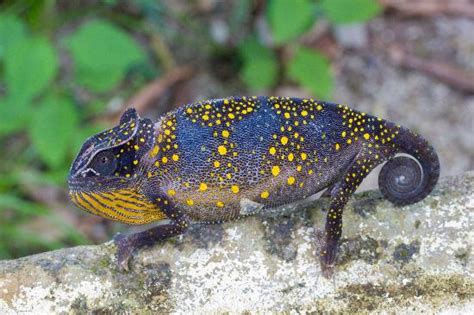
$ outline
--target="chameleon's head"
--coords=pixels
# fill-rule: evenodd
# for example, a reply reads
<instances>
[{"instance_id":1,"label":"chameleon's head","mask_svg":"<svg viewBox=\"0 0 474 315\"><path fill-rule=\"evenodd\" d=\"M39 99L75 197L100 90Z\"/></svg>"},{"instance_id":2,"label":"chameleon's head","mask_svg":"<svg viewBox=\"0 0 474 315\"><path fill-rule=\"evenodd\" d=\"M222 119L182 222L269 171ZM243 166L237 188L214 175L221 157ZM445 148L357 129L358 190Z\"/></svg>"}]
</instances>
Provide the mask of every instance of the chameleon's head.
<instances>
[{"instance_id":1,"label":"chameleon's head","mask_svg":"<svg viewBox=\"0 0 474 315\"><path fill-rule=\"evenodd\" d=\"M95 135L86 140L71 167L68 179L70 197L75 204L87 211L111 219L132 224L141 224L156 220L155 215L159 212L155 205L142 194L140 187L146 171L146 154L152 147L154 143L154 132L152 120L140 118L134 109L128 109L122 116L118 126Z\"/></svg>"}]
</instances>

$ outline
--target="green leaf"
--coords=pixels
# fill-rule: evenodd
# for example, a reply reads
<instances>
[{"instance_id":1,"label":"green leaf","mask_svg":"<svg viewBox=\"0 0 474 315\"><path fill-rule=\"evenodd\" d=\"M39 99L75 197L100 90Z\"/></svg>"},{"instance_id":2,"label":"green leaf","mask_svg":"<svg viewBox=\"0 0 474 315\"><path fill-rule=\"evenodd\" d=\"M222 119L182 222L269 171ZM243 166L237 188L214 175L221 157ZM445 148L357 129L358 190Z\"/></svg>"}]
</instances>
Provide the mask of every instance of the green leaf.
<instances>
[{"instance_id":1,"label":"green leaf","mask_svg":"<svg viewBox=\"0 0 474 315\"><path fill-rule=\"evenodd\" d=\"M48 209L31 202L26 201L15 195L5 194L0 194L0 213L8 208L17 211L21 214L30 216L33 215L43 215L48 213Z\"/></svg>"},{"instance_id":2,"label":"green leaf","mask_svg":"<svg viewBox=\"0 0 474 315\"><path fill-rule=\"evenodd\" d=\"M30 116L31 116L30 103L26 101L19 99L12 99L10 96L4 99L0 99L0 137L20 130L26 126Z\"/></svg>"},{"instance_id":3,"label":"green leaf","mask_svg":"<svg viewBox=\"0 0 474 315\"><path fill-rule=\"evenodd\" d=\"M18 41L24 39L25 35L25 27L21 20L14 16L6 14L0 14L0 61L2 60L7 49L11 45Z\"/></svg>"},{"instance_id":4,"label":"green leaf","mask_svg":"<svg viewBox=\"0 0 474 315\"><path fill-rule=\"evenodd\" d=\"M41 158L45 162L52 168L57 168L62 166L70 151L74 138L78 120L78 115L73 105L68 99L55 98L51 97L44 100L37 109L35 115L35 119L31 122L29 130L29 135Z\"/></svg>"},{"instance_id":5,"label":"green leaf","mask_svg":"<svg viewBox=\"0 0 474 315\"><path fill-rule=\"evenodd\" d=\"M58 58L54 48L46 38L28 38L14 43L7 48L5 55L5 77L9 95L13 102L19 101L26 102L34 97L46 87L47 87L56 74L58 69Z\"/></svg>"},{"instance_id":6,"label":"green leaf","mask_svg":"<svg viewBox=\"0 0 474 315\"><path fill-rule=\"evenodd\" d=\"M299 36L311 26L313 22L313 7L310 0L271 0L268 5L267 18L272 31L275 43L279 44L284 43Z\"/></svg>"},{"instance_id":7,"label":"green leaf","mask_svg":"<svg viewBox=\"0 0 474 315\"><path fill-rule=\"evenodd\" d=\"M66 40L67 45L71 51L75 67L75 74L79 83L90 89L98 92L107 90L118 84L124 77L128 69L135 64L141 63L145 61L145 56L142 50L132 38L125 32L113 25L105 21L97 20L87 23L79 28L71 37Z\"/></svg>"},{"instance_id":8,"label":"green leaf","mask_svg":"<svg viewBox=\"0 0 474 315\"><path fill-rule=\"evenodd\" d=\"M239 51L243 61L243 66L240 73L241 79L250 87L254 89L259 89L266 88L273 85L277 79L278 67L277 59L274 52L270 49L260 44L256 39L252 38L245 41L239 46Z\"/></svg>"},{"instance_id":9,"label":"green leaf","mask_svg":"<svg viewBox=\"0 0 474 315\"><path fill-rule=\"evenodd\" d=\"M333 79L330 70L330 65L327 59L319 53L305 48L300 48L289 63L288 73L290 77L319 97L328 98L332 92L333 86Z\"/></svg>"},{"instance_id":10,"label":"green leaf","mask_svg":"<svg viewBox=\"0 0 474 315\"><path fill-rule=\"evenodd\" d=\"M382 8L379 3L375 0L321 0L321 7L324 12L330 21L334 23L339 24L359 22L364 22L369 20L379 14Z\"/></svg>"}]
</instances>

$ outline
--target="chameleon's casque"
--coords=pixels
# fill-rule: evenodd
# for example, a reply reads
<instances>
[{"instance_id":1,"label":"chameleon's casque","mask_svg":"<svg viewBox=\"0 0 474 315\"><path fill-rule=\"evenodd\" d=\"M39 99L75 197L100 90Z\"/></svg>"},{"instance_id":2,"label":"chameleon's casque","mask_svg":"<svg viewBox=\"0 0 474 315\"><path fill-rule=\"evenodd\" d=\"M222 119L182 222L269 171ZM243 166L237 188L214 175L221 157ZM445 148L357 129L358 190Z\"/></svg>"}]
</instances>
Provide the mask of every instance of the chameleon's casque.
<instances>
[{"instance_id":1,"label":"chameleon's casque","mask_svg":"<svg viewBox=\"0 0 474 315\"><path fill-rule=\"evenodd\" d=\"M373 116L353 110L347 106L305 99L270 97L232 97L224 99L210 100L184 106L168 114L155 124L148 119L140 118L132 108L123 113L119 126L91 137L86 141L71 168L69 179L71 199L81 208L104 217L132 224L141 224L168 218L171 222L143 232L117 238L119 262L124 268L133 249L182 233L190 222L219 222L257 213L263 209L299 201L327 188L325 195L332 199L326 222L325 245L321 254L322 268L328 273L334 263L337 246L342 230L342 211L348 199L371 170L387 160L379 176L379 186L384 196L393 203L400 205L418 202L431 192L439 177L439 162L436 153L426 140L407 129ZM395 156L402 152L410 156Z\"/></svg>"}]
</instances>

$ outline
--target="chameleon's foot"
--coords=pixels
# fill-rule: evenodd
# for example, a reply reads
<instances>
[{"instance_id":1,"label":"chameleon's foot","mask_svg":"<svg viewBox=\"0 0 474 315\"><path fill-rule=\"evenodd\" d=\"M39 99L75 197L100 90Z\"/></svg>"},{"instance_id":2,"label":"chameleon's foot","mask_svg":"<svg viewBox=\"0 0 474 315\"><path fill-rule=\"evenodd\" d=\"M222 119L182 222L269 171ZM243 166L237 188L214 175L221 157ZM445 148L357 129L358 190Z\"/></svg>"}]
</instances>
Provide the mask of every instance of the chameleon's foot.
<instances>
[{"instance_id":1,"label":"chameleon's foot","mask_svg":"<svg viewBox=\"0 0 474 315\"><path fill-rule=\"evenodd\" d=\"M116 256L117 262L117 267L119 271L129 271L129 264L130 260L137 248L133 246L132 242L130 242L130 238L123 234L119 233L114 236L114 242L117 248Z\"/></svg>"},{"instance_id":2,"label":"chameleon's foot","mask_svg":"<svg viewBox=\"0 0 474 315\"><path fill-rule=\"evenodd\" d=\"M333 240L328 240L330 241L326 241L322 249L320 256L320 264L323 276L328 279L332 278L334 272L336 259L337 257L337 242Z\"/></svg>"},{"instance_id":3,"label":"chameleon's foot","mask_svg":"<svg viewBox=\"0 0 474 315\"><path fill-rule=\"evenodd\" d=\"M180 234L187 228L187 222L183 220L179 222L172 222L169 224L165 224L154 227L144 231L128 235L118 234L114 237L114 242L117 247L117 261L118 269L122 271L129 271L129 262L133 255L138 249L150 246L157 242L166 240L170 237Z\"/></svg>"}]
</instances>

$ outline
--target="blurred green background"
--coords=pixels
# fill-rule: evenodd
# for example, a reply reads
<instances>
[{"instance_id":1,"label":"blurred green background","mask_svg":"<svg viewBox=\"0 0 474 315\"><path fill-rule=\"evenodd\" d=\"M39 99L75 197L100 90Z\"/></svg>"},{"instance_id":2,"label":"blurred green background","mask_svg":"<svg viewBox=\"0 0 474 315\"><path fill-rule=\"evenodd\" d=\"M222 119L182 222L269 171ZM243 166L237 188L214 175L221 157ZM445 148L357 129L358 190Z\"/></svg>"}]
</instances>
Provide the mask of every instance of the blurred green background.
<instances>
[{"instance_id":1,"label":"blurred green background","mask_svg":"<svg viewBox=\"0 0 474 315\"><path fill-rule=\"evenodd\" d=\"M472 135L472 84L452 80L460 74L471 78L474 60L473 21L459 12L411 13L393 1L361 0L253 0L231 1L197 0L192 1L112 0L95 1L25 0L26 1L0 1L0 259L8 259L62 247L102 242L126 227L84 213L72 205L67 199L66 180L69 166L85 139L96 132L114 125L126 106L136 106L142 115L157 119L161 114L182 104L205 98L255 94L309 97L347 103L358 109L387 117L417 130L432 140L440 151L444 174L458 173L473 168L472 141L464 135ZM446 66L446 76L431 70L433 64Z\"/></svg>"}]
</instances>

